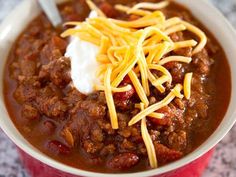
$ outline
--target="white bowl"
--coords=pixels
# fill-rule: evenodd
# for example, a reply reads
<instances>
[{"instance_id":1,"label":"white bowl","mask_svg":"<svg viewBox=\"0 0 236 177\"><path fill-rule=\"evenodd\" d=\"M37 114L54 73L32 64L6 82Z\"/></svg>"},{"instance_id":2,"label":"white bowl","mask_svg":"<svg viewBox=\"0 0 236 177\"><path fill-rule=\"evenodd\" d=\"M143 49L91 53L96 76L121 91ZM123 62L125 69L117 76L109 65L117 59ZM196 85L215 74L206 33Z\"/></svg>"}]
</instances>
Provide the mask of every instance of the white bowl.
<instances>
[{"instance_id":1,"label":"white bowl","mask_svg":"<svg viewBox=\"0 0 236 177\"><path fill-rule=\"evenodd\" d=\"M189 8L196 18L202 22L214 35L220 43L226 54L230 65L232 80L232 91L230 104L227 112L223 120L215 132L198 148L193 152L177 161L159 168L147 171L127 174L119 174L119 176L127 177L138 176L151 176L165 173L183 166L193 161L204 154L212 148L222 139L235 123L236 117L236 59L235 61L236 53L235 42L236 34L233 28L218 10L205 0L175 0ZM12 45L21 32L26 28L27 24L39 14L40 10L35 0L24 0L3 22L0 27L0 77L3 78L3 72L8 53ZM42 153L34 147L21 135L12 122L5 107L3 95L3 84L0 84L0 111L1 115L0 120L0 125L3 130L15 144L27 153L36 159L50 166L68 173L77 175L99 177L113 177L118 175L116 174L105 174L85 171L68 166L56 161Z\"/></svg>"}]
</instances>

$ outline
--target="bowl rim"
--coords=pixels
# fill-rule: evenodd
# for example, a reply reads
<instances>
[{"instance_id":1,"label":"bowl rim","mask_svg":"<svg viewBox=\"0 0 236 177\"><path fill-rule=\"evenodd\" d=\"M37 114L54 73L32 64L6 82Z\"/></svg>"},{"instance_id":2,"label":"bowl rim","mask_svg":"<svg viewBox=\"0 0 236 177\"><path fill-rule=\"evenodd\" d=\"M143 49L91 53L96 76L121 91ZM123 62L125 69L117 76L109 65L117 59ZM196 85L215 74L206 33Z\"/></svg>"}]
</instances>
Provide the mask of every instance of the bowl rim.
<instances>
[{"instance_id":1,"label":"bowl rim","mask_svg":"<svg viewBox=\"0 0 236 177\"><path fill-rule=\"evenodd\" d=\"M201 146L194 151L188 155L177 161L156 169L145 171L130 173L117 173L119 174L93 172L79 169L66 165L51 158L43 154L38 150L28 143L28 144L23 143L25 140L22 135L16 136L4 121L4 119L0 118L0 127L15 144L21 149L28 154L34 158L47 165L59 170L70 174L77 175L102 177L109 177L122 176L126 177L137 176L147 176L158 175L175 170L186 165L191 162L195 160L201 156L206 153L216 145L227 133L232 127L236 120L236 111L232 107L233 111L229 116L234 117L228 122L222 121L216 131L209 137L210 141L206 140ZM236 33L234 29L231 25L217 9L211 4L205 0L198 0L197 4L198 3L202 3L203 6L206 6L223 25L224 26L220 26L225 29L233 35L232 39L236 37ZM16 15L24 6L28 6L31 0L25 0L19 4L15 9L15 10L10 13L5 19L0 26L0 33L4 30L4 25L10 18L8 17ZM5 108L4 100L0 99L0 112L6 109ZM231 96L229 108L236 104L232 103L232 98L235 94ZM233 87L234 88L233 80L231 77L232 83L232 90L230 94L234 93ZM11 123L13 124L8 114L2 116L7 116ZM178 0L181 3L187 0ZM232 59L227 57L229 61ZM199 17L195 15L197 19ZM223 120L227 118L225 116ZM224 122L224 126L222 125Z\"/></svg>"}]
</instances>

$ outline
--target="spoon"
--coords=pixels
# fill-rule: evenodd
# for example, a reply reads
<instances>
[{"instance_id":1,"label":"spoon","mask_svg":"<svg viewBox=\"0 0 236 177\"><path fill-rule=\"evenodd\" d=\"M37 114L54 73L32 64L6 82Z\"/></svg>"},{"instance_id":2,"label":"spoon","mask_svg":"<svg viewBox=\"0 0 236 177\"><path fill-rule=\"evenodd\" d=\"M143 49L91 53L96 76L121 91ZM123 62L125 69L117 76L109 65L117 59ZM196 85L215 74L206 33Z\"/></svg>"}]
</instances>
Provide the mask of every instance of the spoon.
<instances>
[{"instance_id":1,"label":"spoon","mask_svg":"<svg viewBox=\"0 0 236 177\"><path fill-rule=\"evenodd\" d=\"M54 27L56 27L62 23L62 19L60 15L59 11L56 5L55 0L38 0L39 3L41 7Z\"/></svg>"}]
</instances>

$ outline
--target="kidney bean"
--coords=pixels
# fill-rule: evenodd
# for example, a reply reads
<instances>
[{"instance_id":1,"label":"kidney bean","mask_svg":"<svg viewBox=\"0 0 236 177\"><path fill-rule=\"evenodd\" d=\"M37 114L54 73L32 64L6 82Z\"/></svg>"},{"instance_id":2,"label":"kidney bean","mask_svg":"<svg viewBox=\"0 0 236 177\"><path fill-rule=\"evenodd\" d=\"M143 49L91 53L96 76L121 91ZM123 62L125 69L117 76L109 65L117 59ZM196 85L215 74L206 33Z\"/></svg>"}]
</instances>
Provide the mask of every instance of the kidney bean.
<instances>
[{"instance_id":1,"label":"kidney bean","mask_svg":"<svg viewBox=\"0 0 236 177\"><path fill-rule=\"evenodd\" d=\"M23 104L21 114L22 112L22 117L28 120L38 120L40 118L40 114L38 110L36 108L29 104Z\"/></svg>"},{"instance_id":2,"label":"kidney bean","mask_svg":"<svg viewBox=\"0 0 236 177\"><path fill-rule=\"evenodd\" d=\"M132 83L132 82L129 77L130 76L125 76L122 82L121 81L121 85L133 84Z\"/></svg>"},{"instance_id":3,"label":"kidney bean","mask_svg":"<svg viewBox=\"0 0 236 177\"><path fill-rule=\"evenodd\" d=\"M99 5L99 8L105 13L107 17L114 18L118 16L119 14L119 13L111 4L107 2L103 2L103 3Z\"/></svg>"},{"instance_id":4,"label":"kidney bean","mask_svg":"<svg viewBox=\"0 0 236 177\"><path fill-rule=\"evenodd\" d=\"M131 89L129 91L116 93L115 92L114 97L115 103L118 108L122 110L125 110L129 108L129 102L131 97L135 94L135 90L129 77L126 76L123 80L121 84L120 83L121 88L123 86L125 86L129 84L131 85Z\"/></svg>"},{"instance_id":5,"label":"kidney bean","mask_svg":"<svg viewBox=\"0 0 236 177\"><path fill-rule=\"evenodd\" d=\"M136 154L132 153L124 153L117 155L112 158L107 162L107 166L110 168L117 169L127 169L135 165L139 162L139 158Z\"/></svg>"},{"instance_id":6,"label":"kidney bean","mask_svg":"<svg viewBox=\"0 0 236 177\"><path fill-rule=\"evenodd\" d=\"M157 125L170 125L172 121L170 120L174 117L174 113L173 110L168 106L166 106L162 108L157 111L159 113L165 114L164 115L164 117L162 119L150 118L149 119L151 122Z\"/></svg>"},{"instance_id":7,"label":"kidney bean","mask_svg":"<svg viewBox=\"0 0 236 177\"><path fill-rule=\"evenodd\" d=\"M53 36L51 40L51 44L53 49L59 49L61 51L65 51L65 50L67 46L67 42L61 38L57 36Z\"/></svg>"},{"instance_id":8,"label":"kidney bean","mask_svg":"<svg viewBox=\"0 0 236 177\"><path fill-rule=\"evenodd\" d=\"M129 77L126 76L120 85L121 87L124 86L128 85L129 83L131 86L131 89L130 90L126 92L122 92L116 93L114 95L114 99L122 101L125 101L129 99L134 95L135 91L134 87L130 84L132 84L132 83L129 78Z\"/></svg>"},{"instance_id":9,"label":"kidney bean","mask_svg":"<svg viewBox=\"0 0 236 177\"><path fill-rule=\"evenodd\" d=\"M161 118L163 119L149 118L149 119L151 122L157 125L161 125L164 126L166 125L170 125L172 121L170 121L172 120L166 117Z\"/></svg>"},{"instance_id":10,"label":"kidney bean","mask_svg":"<svg viewBox=\"0 0 236 177\"><path fill-rule=\"evenodd\" d=\"M71 150L71 149L62 143L56 140L54 140L49 142L48 142L47 146L51 152L56 153L54 154L58 154L65 155L70 154Z\"/></svg>"},{"instance_id":11,"label":"kidney bean","mask_svg":"<svg viewBox=\"0 0 236 177\"><path fill-rule=\"evenodd\" d=\"M169 148L161 144L154 144L156 152L158 162L161 164L166 164L166 163L174 161L180 159L183 155L183 153L179 151L172 149Z\"/></svg>"},{"instance_id":12,"label":"kidney bean","mask_svg":"<svg viewBox=\"0 0 236 177\"><path fill-rule=\"evenodd\" d=\"M114 99L122 101L125 101L129 99L134 95L135 91L133 87L132 85L132 87L129 91L116 93L114 95Z\"/></svg>"}]
</instances>

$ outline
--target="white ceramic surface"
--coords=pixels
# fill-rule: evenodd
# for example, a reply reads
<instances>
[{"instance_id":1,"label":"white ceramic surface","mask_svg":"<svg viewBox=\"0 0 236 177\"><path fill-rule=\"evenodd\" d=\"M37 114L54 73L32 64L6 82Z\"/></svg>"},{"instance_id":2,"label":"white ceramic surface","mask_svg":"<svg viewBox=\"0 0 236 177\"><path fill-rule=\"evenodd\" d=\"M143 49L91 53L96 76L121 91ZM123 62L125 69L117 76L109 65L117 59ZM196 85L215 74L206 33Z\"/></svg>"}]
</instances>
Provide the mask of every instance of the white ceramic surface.
<instances>
[{"instance_id":1,"label":"white ceramic surface","mask_svg":"<svg viewBox=\"0 0 236 177\"><path fill-rule=\"evenodd\" d=\"M157 169L133 174L124 174L119 176L148 176L160 174L180 167L190 162L199 157L210 149L219 142L234 124L236 117L236 92L235 88L236 80L236 61L233 56L236 56L236 47L234 47L236 36L236 34L233 29L220 13L212 6L204 0L175 0L181 3L188 7L193 13L218 39L226 52L231 67L232 77L232 95L230 105L226 115L223 121L213 135L202 145L192 153L178 161ZM0 77L3 77L4 64L10 48L12 44L20 33L26 26L40 11L34 1L30 0L25 0L7 17L0 27ZM20 134L11 121L5 108L3 100L2 85L0 83L0 110L1 114L0 121L0 126L13 141L16 144L27 153L46 164L63 171L74 174L78 174L86 176L118 176L113 174L103 174L88 172L70 167L62 164L44 155L26 141Z\"/></svg>"}]
</instances>

